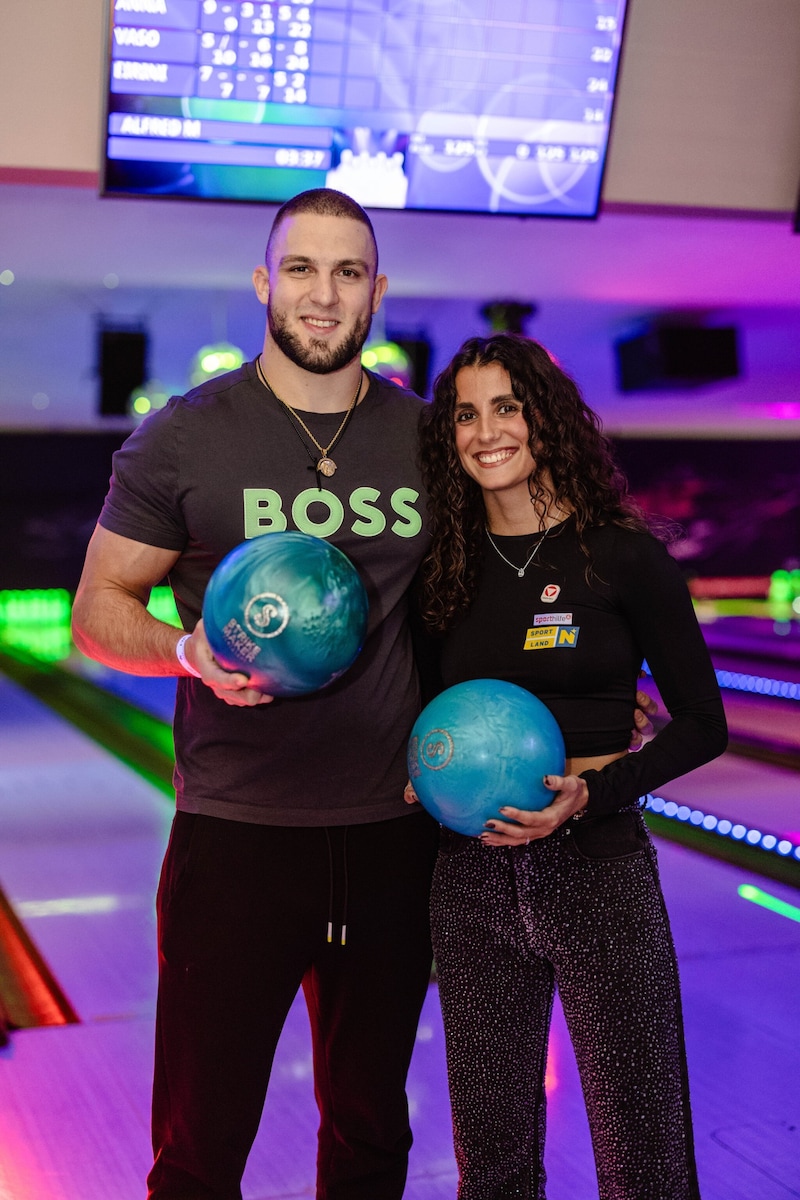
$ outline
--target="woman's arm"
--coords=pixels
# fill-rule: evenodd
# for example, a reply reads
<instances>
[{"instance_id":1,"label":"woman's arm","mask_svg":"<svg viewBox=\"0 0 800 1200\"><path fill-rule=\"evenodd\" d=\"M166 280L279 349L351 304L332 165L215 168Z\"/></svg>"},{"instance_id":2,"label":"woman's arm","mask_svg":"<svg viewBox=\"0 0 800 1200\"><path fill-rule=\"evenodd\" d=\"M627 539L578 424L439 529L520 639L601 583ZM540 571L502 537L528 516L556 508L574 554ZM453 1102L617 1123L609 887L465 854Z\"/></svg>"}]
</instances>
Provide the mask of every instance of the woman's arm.
<instances>
[{"instance_id":1,"label":"woman's arm","mask_svg":"<svg viewBox=\"0 0 800 1200\"><path fill-rule=\"evenodd\" d=\"M671 718L637 754L625 756L597 770L580 772L588 788L587 814L592 815L615 811L632 803L661 786L719 756L727 748L727 724L720 691L710 655L696 617L690 594L679 568L662 543L647 536L626 539L620 535L615 552L615 592Z\"/></svg>"}]
</instances>

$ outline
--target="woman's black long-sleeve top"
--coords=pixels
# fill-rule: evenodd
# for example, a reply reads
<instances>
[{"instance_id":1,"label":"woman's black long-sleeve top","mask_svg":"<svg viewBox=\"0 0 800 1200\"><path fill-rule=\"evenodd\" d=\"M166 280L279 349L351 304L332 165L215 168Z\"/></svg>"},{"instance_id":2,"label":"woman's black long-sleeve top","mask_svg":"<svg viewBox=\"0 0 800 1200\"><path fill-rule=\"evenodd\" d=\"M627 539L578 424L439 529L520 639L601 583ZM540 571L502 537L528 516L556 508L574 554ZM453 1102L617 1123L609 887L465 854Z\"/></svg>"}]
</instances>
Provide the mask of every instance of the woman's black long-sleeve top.
<instances>
[{"instance_id":1,"label":"woman's black long-sleeve top","mask_svg":"<svg viewBox=\"0 0 800 1200\"><path fill-rule=\"evenodd\" d=\"M626 755L602 769L583 772L589 791L587 815L614 812L721 754L727 745L727 725L715 673L681 571L658 538L612 525L592 527L583 533L592 567L581 550L572 517L551 531L522 578L486 539L478 592L467 614L445 636L440 647L440 687L447 687L472 678L496 678L519 684L538 696L552 711L562 731L568 757L612 754L629 746L639 671L646 660L671 719L638 753ZM536 538L491 536L509 562L523 566Z\"/></svg>"}]
</instances>

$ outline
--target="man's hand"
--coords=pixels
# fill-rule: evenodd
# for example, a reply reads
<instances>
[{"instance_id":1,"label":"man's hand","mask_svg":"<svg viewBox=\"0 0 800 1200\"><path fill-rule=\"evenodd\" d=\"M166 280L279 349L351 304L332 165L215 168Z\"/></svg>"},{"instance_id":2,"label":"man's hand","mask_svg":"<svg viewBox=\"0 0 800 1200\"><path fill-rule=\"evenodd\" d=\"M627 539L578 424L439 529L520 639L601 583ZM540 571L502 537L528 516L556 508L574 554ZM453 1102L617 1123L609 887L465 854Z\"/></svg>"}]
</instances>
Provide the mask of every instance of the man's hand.
<instances>
[{"instance_id":1,"label":"man's hand","mask_svg":"<svg viewBox=\"0 0 800 1200\"><path fill-rule=\"evenodd\" d=\"M202 620L199 620L184 648L184 652L188 660L200 673L203 683L210 688L219 699L232 706L246 706L251 707L270 702L275 698L250 686L249 676L241 672L232 672L224 670L215 660L206 636Z\"/></svg>"}]
</instances>

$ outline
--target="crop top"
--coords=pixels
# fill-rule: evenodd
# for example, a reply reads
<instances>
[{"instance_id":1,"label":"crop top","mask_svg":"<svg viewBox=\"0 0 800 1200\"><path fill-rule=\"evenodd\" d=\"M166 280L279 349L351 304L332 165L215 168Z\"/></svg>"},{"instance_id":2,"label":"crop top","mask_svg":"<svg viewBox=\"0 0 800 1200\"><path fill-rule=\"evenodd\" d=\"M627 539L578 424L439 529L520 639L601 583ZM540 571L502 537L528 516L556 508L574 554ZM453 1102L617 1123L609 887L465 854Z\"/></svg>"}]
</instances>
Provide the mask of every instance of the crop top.
<instances>
[{"instance_id":1,"label":"crop top","mask_svg":"<svg viewBox=\"0 0 800 1200\"><path fill-rule=\"evenodd\" d=\"M587 559L581 550L573 517L554 527L521 578L485 539L478 592L467 614L445 636L441 647L440 684L444 687L475 678L498 678L526 687L549 707L562 730L567 756L607 755L629 747L639 672L645 660L672 719L637 753L628 754L601 769L583 772L589 791L587 812L594 815L625 807L659 786L719 755L727 746L727 727L717 679L683 577L663 543L648 533L634 532L612 524L588 528L584 535L593 568L587 581ZM491 535L509 562L523 565L533 545L530 537Z\"/></svg>"}]
</instances>

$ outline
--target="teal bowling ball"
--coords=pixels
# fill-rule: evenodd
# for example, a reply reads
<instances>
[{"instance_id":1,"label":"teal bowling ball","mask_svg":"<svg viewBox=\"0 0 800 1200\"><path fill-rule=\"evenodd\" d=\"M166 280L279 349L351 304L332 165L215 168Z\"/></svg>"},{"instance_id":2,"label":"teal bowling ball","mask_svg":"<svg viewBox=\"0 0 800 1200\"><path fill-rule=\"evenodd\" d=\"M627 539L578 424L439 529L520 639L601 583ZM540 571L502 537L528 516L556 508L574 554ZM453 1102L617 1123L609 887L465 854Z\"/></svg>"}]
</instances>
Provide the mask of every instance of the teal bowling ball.
<instances>
[{"instance_id":1,"label":"teal bowling ball","mask_svg":"<svg viewBox=\"0 0 800 1200\"><path fill-rule=\"evenodd\" d=\"M427 705L414 724L408 746L408 776L421 803L434 818L449 829L470 836L480 836L488 819L500 818L499 808L506 805L529 811L538 811L550 805L555 794L543 786L543 775L564 775L565 753L562 733L549 708L524 688L501 680L479 679L451 686Z\"/></svg>"},{"instance_id":2,"label":"teal bowling ball","mask_svg":"<svg viewBox=\"0 0 800 1200\"><path fill-rule=\"evenodd\" d=\"M216 660L225 670L245 672L256 689L271 695L285 697L305 695L330 685L350 667L362 648L367 626L368 602L364 586L355 567L342 551L322 539L299 532L290 531L263 535L238 545L219 564L209 580L203 602L203 619L206 635Z\"/></svg>"}]
</instances>

